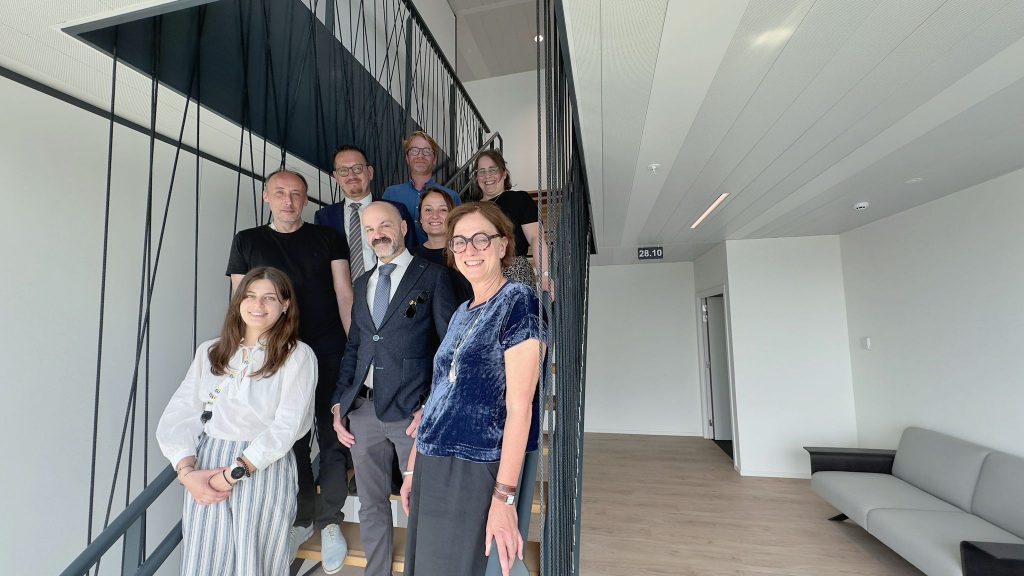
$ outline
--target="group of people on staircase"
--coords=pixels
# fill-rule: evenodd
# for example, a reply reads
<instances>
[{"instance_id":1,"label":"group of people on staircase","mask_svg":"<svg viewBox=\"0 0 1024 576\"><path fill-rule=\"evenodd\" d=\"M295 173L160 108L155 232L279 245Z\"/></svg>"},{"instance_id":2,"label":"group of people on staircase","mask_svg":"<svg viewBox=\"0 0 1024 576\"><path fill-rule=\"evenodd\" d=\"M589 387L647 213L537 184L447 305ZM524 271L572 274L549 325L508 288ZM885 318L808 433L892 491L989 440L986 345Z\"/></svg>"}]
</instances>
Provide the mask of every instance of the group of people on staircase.
<instances>
[{"instance_id":1,"label":"group of people on staircase","mask_svg":"<svg viewBox=\"0 0 1024 576\"><path fill-rule=\"evenodd\" d=\"M538 383L547 333L535 287L555 296L536 205L527 193L514 190L501 152L483 150L474 161L475 185L466 200L433 180L440 147L426 132L413 132L402 144L411 180L388 187L379 200L373 193L374 168L363 150L350 144L337 149L332 172L344 198L316 212L313 224L302 220L309 190L302 174L283 168L267 176L263 195L272 215L271 223L236 233L226 266L233 290L219 337L200 344L187 374L160 419L155 436L184 488L182 575L286 575L300 545L319 530L324 572L339 572L348 552L342 527L352 468L359 500L359 528L368 576L391 576L393 555L391 493L398 492L408 517L405 575L483 575L490 555L496 555L506 576L525 550L516 508L525 453L537 450L539 431ZM318 474L314 475L311 448L314 429L319 449ZM531 247L540 276L526 257Z\"/></svg>"}]
</instances>

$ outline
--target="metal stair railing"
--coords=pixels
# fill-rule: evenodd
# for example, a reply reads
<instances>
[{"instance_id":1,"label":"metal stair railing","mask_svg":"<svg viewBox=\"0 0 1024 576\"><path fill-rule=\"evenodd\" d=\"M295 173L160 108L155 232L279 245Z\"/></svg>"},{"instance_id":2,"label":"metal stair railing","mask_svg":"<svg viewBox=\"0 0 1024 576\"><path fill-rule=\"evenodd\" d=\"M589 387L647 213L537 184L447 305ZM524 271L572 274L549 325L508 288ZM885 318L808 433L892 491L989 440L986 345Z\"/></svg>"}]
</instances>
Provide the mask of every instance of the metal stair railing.
<instances>
[{"instance_id":1,"label":"metal stair railing","mask_svg":"<svg viewBox=\"0 0 1024 576\"><path fill-rule=\"evenodd\" d=\"M122 575L150 576L156 572L182 540L181 522L179 521L168 533L153 552L143 561L145 541L143 535L146 511L166 490L176 478L177 474L173 467L169 466L144 489L61 573L61 576L81 576L88 573L101 559L104 554L120 539L124 540L122 555Z\"/></svg>"}]
</instances>

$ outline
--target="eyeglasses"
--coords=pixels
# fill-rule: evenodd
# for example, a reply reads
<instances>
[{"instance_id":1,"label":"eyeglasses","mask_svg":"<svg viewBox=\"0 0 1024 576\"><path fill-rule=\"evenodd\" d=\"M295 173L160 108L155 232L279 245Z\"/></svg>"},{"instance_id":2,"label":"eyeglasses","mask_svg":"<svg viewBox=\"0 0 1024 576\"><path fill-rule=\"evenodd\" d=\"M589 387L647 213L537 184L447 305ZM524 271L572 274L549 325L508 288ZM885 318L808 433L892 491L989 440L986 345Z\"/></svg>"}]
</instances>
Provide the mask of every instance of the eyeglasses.
<instances>
[{"instance_id":1,"label":"eyeglasses","mask_svg":"<svg viewBox=\"0 0 1024 576\"><path fill-rule=\"evenodd\" d=\"M489 235L483 232L479 232L468 238L461 236L453 236L449 242L448 247L454 253L461 253L465 251L469 243L472 243L475 248L480 251L486 250L491 244L492 239L502 237L502 234L497 234Z\"/></svg>"},{"instance_id":2,"label":"eyeglasses","mask_svg":"<svg viewBox=\"0 0 1024 576\"><path fill-rule=\"evenodd\" d=\"M347 177L351 173L357 175L361 175L368 166L364 164L357 164L347 167L339 167L334 170L335 174L340 177Z\"/></svg>"},{"instance_id":3,"label":"eyeglasses","mask_svg":"<svg viewBox=\"0 0 1024 576\"><path fill-rule=\"evenodd\" d=\"M501 170L498 166L493 166L488 168L477 169L475 172L477 178L500 174Z\"/></svg>"},{"instance_id":4,"label":"eyeglasses","mask_svg":"<svg viewBox=\"0 0 1024 576\"><path fill-rule=\"evenodd\" d=\"M427 158L434 157L434 152L431 147L416 148L418 147L411 147L406 151L407 155L415 157L421 155Z\"/></svg>"},{"instance_id":5,"label":"eyeglasses","mask_svg":"<svg viewBox=\"0 0 1024 576\"><path fill-rule=\"evenodd\" d=\"M429 297L429 293L423 290L416 298L409 301L409 306L405 312L405 318L413 318L416 312L417 305L425 303Z\"/></svg>"}]
</instances>

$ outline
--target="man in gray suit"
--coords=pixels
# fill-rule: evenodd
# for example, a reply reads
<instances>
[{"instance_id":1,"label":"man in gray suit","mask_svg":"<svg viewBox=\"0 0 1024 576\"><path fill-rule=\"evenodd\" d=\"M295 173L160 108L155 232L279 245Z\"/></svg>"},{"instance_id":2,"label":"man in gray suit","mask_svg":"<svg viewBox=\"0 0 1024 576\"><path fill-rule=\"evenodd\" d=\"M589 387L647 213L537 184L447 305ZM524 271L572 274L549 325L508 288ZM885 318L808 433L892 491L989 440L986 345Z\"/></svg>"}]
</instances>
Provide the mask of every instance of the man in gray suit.
<instances>
[{"instance_id":1,"label":"man in gray suit","mask_svg":"<svg viewBox=\"0 0 1024 576\"><path fill-rule=\"evenodd\" d=\"M404 237L411 232L393 204L378 201L370 204L363 213L362 221L366 239L377 257L377 268L356 280L351 326L333 402L334 428L341 443L351 448L360 502L360 532L367 559L365 574L369 576L391 576L393 521L389 499L390 495L392 460L396 450L402 470L406 470L423 406L431 387L433 357L447 330L448 323L457 305L449 273L443 267L412 255L405 247Z\"/></svg>"}]
</instances>

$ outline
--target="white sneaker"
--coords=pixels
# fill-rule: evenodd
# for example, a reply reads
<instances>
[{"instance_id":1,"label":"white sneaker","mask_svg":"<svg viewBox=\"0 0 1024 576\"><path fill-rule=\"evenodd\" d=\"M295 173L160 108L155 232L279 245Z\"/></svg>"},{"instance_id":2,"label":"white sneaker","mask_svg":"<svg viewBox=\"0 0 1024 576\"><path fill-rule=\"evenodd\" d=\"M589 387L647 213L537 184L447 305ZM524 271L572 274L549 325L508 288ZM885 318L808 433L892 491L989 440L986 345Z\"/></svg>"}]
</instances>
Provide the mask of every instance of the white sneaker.
<instances>
[{"instance_id":1,"label":"white sneaker","mask_svg":"<svg viewBox=\"0 0 1024 576\"><path fill-rule=\"evenodd\" d=\"M321 561L323 570L326 574L334 574L341 570L348 551L348 547L347 542L338 524L331 524L322 529L321 534L321 553L322 557Z\"/></svg>"},{"instance_id":2,"label":"white sneaker","mask_svg":"<svg viewBox=\"0 0 1024 576\"><path fill-rule=\"evenodd\" d=\"M289 534L289 542L288 542L290 558L295 559L299 548L303 544L313 535L314 530L311 524L310 526L291 526Z\"/></svg>"}]
</instances>

